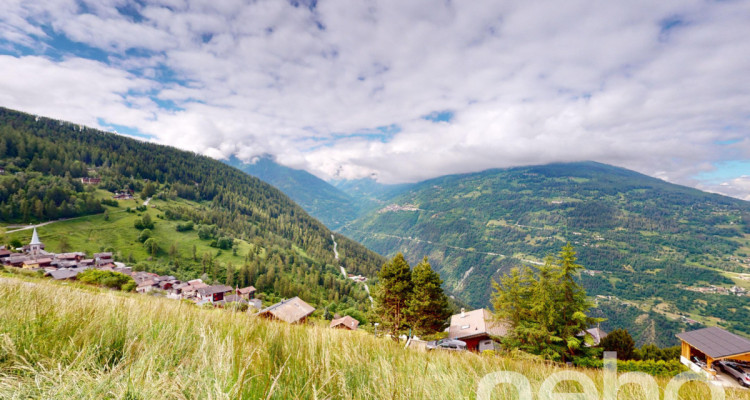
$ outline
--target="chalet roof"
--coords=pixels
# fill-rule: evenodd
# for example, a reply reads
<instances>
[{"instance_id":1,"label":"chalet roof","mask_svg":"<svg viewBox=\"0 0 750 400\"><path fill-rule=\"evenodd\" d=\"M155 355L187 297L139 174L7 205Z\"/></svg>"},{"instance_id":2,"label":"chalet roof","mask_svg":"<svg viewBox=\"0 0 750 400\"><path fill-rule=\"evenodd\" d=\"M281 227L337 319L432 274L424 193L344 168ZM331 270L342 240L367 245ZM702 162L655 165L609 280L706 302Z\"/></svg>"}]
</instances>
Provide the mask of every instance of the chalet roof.
<instances>
[{"instance_id":1,"label":"chalet roof","mask_svg":"<svg viewBox=\"0 0 750 400\"><path fill-rule=\"evenodd\" d=\"M156 283L154 280L150 279L148 280L143 281L137 285L138 288L147 287L151 287L156 285Z\"/></svg>"},{"instance_id":2,"label":"chalet roof","mask_svg":"<svg viewBox=\"0 0 750 400\"><path fill-rule=\"evenodd\" d=\"M68 260L75 259L79 257L84 257L85 253L78 252L74 252L72 253L60 253L55 255L55 258L61 260Z\"/></svg>"},{"instance_id":3,"label":"chalet roof","mask_svg":"<svg viewBox=\"0 0 750 400\"><path fill-rule=\"evenodd\" d=\"M201 296L205 296L212 295L218 293L225 293L230 292L233 290L231 287L224 285L211 285L213 286L200 287L197 291Z\"/></svg>"},{"instance_id":4,"label":"chalet roof","mask_svg":"<svg viewBox=\"0 0 750 400\"><path fill-rule=\"evenodd\" d=\"M12 264L15 264L24 262L24 261L29 259L29 257L25 255L13 254L11 254L8 258L8 262Z\"/></svg>"},{"instance_id":5,"label":"chalet roof","mask_svg":"<svg viewBox=\"0 0 750 400\"><path fill-rule=\"evenodd\" d=\"M507 324L495 321L491 313L485 309L478 309L468 312L464 312L452 316L449 331L449 337L455 339L460 339L486 335L501 336L507 335L508 329Z\"/></svg>"},{"instance_id":6,"label":"chalet roof","mask_svg":"<svg viewBox=\"0 0 750 400\"><path fill-rule=\"evenodd\" d=\"M244 288L238 289L238 293L243 294L247 294L256 292L256 288L252 287L254 286L250 286Z\"/></svg>"},{"instance_id":7,"label":"chalet roof","mask_svg":"<svg viewBox=\"0 0 750 400\"><path fill-rule=\"evenodd\" d=\"M210 286L202 282L194 282L196 283L189 284L184 287L183 286L183 291L196 291L199 289L204 288Z\"/></svg>"},{"instance_id":8,"label":"chalet roof","mask_svg":"<svg viewBox=\"0 0 750 400\"><path fill-rule=\"evenodd\" d=\"M351 330L356 330L358 327L359 321L355 319L350 316L344 316L344 317L332 320L329 328L335 328L341 326L345 327Z\"/></svg>"},{"instance_id":9,"label":"chalet roof","mask_svg":"<svg viewBox=\"0 0 750 400\"><path fill-rule=\"evenodd\" d=\"M0 249L0 257L10 256L8 255L12 254L11 251L4 249Z\"/></svg>"},{"instance_id":10,"label":"chalet roof","mask_svg":"<svg viewBox=\"0 0 750 400\"><path fill-rule=\"evenodd\" d=\"M300 321L314 312L315 308L302 300L298 296L290 299L279 302L260 311L258 315L267 317L271 316L277 319L290 323L295 323Z\"/></svg>"},{"instance_id":11,"label":"chalet roof","mask_svg":"<svg viewBox=\"0 0 750 400\"><path fill-rule=\"evenodd\" d=\"M49 274L53 279L58 280L71 279L76 277L80 271L68 269L58 269L60 270L51 271Z\"/></svg>"},{"instance_id":12,"label":"chalet roof","mask_svg":"<svg viewBox=\"0 0 750 400\"><path fill-rule=\"evenodd\" d=\"M224 297L224 302L228 303L235 302L247 304L247 300L238 295L232 294L233 295L228 295Z\"/></svg>"},{"instance_id":13,"label":"chalet roof","mask_svg":"<svg viewBox=\"0 0 750 400\"><path fill-rule=\"evenodd\" d=\"M750 353L750 340L737 335L717 327L709 327L693 331L680 333L675 336L701 352L714 359L722 358L736 355Z\"/></svg>"},{"instance_id":14,"label":"chalet roof","mask_svg":"<svg viewBox=\"0 0 750 400\"><path fill-rule=\"evenodd\" d=\"M31 242L28 244L33 245L41 245L42 243L39 238L36 228L34 228L33 231Z\"/></svg>"},{"instance_id":15,"label":"chalet roof","mask_svg":"<svg viewBox=\"0 0 750 400\"><path fill-rule=\"evenodd\" d=\"M113 254L110 252L104 252L100 253L96 253L92 256L96 259L109 259L113 257Z\"/></svg>"}]
</instances>

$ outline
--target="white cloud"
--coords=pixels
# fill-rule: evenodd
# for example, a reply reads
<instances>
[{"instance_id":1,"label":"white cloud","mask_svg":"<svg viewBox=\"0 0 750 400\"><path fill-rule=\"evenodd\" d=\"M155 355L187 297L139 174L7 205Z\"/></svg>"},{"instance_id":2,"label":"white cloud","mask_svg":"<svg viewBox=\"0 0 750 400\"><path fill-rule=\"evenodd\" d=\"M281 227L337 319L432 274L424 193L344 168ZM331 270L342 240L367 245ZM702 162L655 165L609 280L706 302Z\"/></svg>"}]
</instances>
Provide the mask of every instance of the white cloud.
<instances>
[{"instance_id":1,"label":"white cloud","mask_svg":"<svg viewBox=\"0 0 750 400\"><path fill-rule=\"evenodd\" d=\"M274 153L279 161L307 169L323 177L339 176L352 178L376 174L383 182L412 181L442 174L516 165L589 159L615 164L680 183L698 185L691 177L724 159L750 159L750 141L721 145L716 142L749 136L750 84L745 76L750 62L750 2L642 1L622 3L589 1L500 3L488 0L468 2L328 0L311 10L279 1L159 1L144 5L116 0L80 4L70 0L42 2L12 0L0 22L0 49L36 42L42 55L47 44L41 25L109 54L109 65L81 60L72 54L60 62L38 57L2 57L12 74L0 79L2 105L90 123L102 117L106 121L135 127L165 143L222 158L234 154L246 159L261 153ZM395 124L402 130L386 140L349 134ZM433 123L420 118L436 110L451 110L456 114L450 123ZM148 96L173 101L180 110L159 109ZM33 82L18 80L26 66L44 77ZM125 5L140 12L141 21L117 11ZM740 197L750 193L740 181L729 181Z\"/></svg>"}]
</instances>

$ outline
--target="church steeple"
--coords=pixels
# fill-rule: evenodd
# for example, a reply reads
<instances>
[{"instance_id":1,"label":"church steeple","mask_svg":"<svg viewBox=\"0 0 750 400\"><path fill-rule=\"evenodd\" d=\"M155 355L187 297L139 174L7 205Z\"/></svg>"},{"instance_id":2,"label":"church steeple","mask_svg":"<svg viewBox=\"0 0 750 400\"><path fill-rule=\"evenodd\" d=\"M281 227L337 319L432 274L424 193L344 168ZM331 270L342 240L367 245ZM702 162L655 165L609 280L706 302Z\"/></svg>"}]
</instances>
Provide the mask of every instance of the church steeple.
<instances>
[{"instance_id":1,"label":"church steeple","mask_svg":"<svg viewBox=\"0 0 750 400\"><path fill-rule=\"evenodd\" d=\"M36 228L34 228L30 245L40 245L42 244L39 238Z\"/></svg>"},{"instance_id":2,"label":"church steeple","mask_svg":"<svg viewBox=\"0 0 750 400\"><path fill-rule=\"evenodd\" d=\"M29 244L29 253L34 256L36 256L40 255L40 253L43 247L43 245L39 238L36 228L34 228L31 241Z\"/></svg>"}]
</instances>

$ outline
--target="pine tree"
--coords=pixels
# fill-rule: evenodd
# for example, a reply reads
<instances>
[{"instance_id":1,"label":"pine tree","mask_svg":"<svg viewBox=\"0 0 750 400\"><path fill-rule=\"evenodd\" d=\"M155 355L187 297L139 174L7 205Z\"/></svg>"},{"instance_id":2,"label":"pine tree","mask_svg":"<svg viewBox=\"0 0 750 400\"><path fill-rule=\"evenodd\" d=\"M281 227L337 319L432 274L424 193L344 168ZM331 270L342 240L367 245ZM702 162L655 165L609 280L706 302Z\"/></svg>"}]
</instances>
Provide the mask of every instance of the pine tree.
<instances>
[{"instance_id":1,"label":"pine tree","mask_svg":"<svg viewBox=\"0 0 750 400\"><path fill-rule=\"evenodd\" d=\"M411 295L413 289L410 266L404 258L403 254L399 253L391 260L384 264L378 274L379 284L374 296L375 302L374 312L376 319L380 321L383 330L390 333L393 339L397 341L399 332L402 328L405 322L406 312L408 305L408 301Z\"/></svg>"},{"instance_id":2,"label":"pine tree","mask_svg":"<svg viewBox=\"0 0 750 400\"><path fill-rule=\"evenodd\" d=\"M451 315L448 300L443 291L442 286L442 281L438 273L433 270L426 257L420 263L413 268L411 275L413 290L409 300L408 308L406 314L409 322L413 329L415 334L422 335L438 331L444 326L446 321Z\"/></svg>"},{"instance_id":3,"label":"pine tree","mask_svg":"<svg viewBox=\"0 0 750 400\"><path fill-rule=\"evenodd\" d=\"M620 360L629 360L634 358L635 352L635 343L632 337L626 329L615 329L601 340L600 345L605 351L613 351L617 352L617 358Z\"/></svg>"},{"instance_id":4,"label":"pine tree","mask_svg":"<svg viewBox=\"0 0 750 400\"><path fill-rule=\"evenodd\" d=\"M544 264L534 270L528 267L521 270L515 268L498 282L494 283L495 292L492 300L497 317L510 325L510 334L502 341L506 347L514 347L555 360L564 361L572 356L587 350L583 345L585 338L577 335L601 320L589 317L585 314L592 305L587 299L585 291L574 279L583 267L577 264L574 249L569 244L563 247L559 260L549 256Z\"/></svg>"}]
</instances>

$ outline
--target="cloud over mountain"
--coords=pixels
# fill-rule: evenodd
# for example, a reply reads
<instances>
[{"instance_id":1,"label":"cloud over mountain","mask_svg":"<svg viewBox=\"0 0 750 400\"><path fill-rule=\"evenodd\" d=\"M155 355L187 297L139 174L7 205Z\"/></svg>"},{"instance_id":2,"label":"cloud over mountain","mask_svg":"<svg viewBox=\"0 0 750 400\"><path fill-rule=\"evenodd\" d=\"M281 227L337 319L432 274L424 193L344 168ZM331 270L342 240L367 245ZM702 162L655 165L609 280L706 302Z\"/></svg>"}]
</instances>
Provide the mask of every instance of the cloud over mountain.
<instances>
[{"instance_id":1,"label":"cloud over mountain","mask_svg":"<svg viewBox=\"0 0 750 400\"><path fill-rule=\"evenodd\" d=\"M0 18L0 101L2 105L110 129L218 157L236 156L245 159L270 152L281 162L326 177L353 178L373 175L386 182L411 181L445 174L506 166L589 159L623 166L678 183L711 185L737 197L750 196L750 191L739 176L723 181L701 182L696 175L720 167L720 162L750 159L750 84L746 78L750 63L750 3L689 1L636 2L547 1L518 3L431 1L245 1L10 0Z\"/></svg>"}]
</instances>

